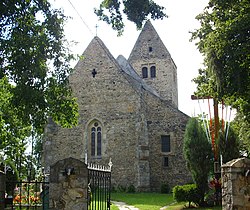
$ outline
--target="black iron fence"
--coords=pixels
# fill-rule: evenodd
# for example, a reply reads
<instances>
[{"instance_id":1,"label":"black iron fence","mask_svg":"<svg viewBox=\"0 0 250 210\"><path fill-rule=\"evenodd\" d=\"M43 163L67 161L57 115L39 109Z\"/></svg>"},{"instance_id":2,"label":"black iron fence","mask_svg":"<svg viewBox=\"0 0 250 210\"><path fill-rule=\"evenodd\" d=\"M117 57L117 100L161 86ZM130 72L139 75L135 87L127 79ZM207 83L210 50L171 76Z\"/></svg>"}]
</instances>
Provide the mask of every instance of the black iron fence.
<instances>
[{"instance_id":1,"label":"black iron fence","mask_svg":"<svg viewBox=\"0 0 250 210\"><path fill-rule=\"evenodd\" d=\"M89 189L88 198L88 210L110 210L110 206L111 204L110 200L111 186L111 167L107 167L107 168L103 167L99 167L94 165L90 165L88 168L88 191Z\"/></svg>"},{"instance_id":2,"label":"black iron fence","mask_svg":"<svg viewBox=\"0 0 250 210\"><path fill-rule=\"evenodd\" d=\"M20 181L18 182L6 182L5 206L5 210L9 210L13 209L18 210L49 210L49 182L29 181ZM108 167L106 167L92 164L88 164L88 191L87 195L88 205L88 210L110 210L110 206L111 204L110 200L111 188L111 169L112 165L111 160Z\"/></svg>"},{"instance_id":3,"label":"black iron fence","mask_svg":"<svg viewBox=\"0 0 250 210\"><path fill-rule=\"evenodd\" d=\"M30 209L31 210L35 209L40 210L45 210L49 209L49 184L48 182L28 181L22 181L18 182L6 182L6 188L5 205L5 209L13 209L17 210L21 209L26 210Z\"/></svg>"}]
</instances>

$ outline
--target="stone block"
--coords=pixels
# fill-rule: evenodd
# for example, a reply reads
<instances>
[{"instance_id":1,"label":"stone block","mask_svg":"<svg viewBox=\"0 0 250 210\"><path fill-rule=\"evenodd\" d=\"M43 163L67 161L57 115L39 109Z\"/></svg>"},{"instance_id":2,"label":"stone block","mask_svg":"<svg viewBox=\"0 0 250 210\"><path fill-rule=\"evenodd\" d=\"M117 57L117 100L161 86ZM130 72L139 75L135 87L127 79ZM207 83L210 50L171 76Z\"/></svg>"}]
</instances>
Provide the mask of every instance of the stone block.
<instances>
[{"instance_id":1,"label":"stone block","mask_svg":"<svg viewBox=\"0 0 250 210\"><path fill-rule=\"evenodd\" d=\"M50 167L50 208L54 210L87 210L87 200L88 178L88 171L87 167L85 163L79 160L72 158L68 158L59 161Z\"/></svg>"}]
</instances>

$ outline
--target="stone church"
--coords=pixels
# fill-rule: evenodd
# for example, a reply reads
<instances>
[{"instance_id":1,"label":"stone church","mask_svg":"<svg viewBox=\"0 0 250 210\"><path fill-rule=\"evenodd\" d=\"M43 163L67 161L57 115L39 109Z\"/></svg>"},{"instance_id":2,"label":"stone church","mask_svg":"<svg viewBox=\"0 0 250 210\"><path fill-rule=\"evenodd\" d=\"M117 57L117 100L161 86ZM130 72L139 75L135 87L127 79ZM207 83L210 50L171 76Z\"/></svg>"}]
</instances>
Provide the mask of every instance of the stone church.
<instances>
[{"instance_id":1,"label":"stone church","mask_svg":"<svg viewBox=\"0 0 250 210\"><path fill-rule=\"evenodd\" d=\"M183 155L183 143L185 127L189 117L180 111L178 109L177 68L169 53L149 19L144 26L127 61L122 55L115 59L99 37L94 37L84 52L83 57L77 64L74 71L68 79L79 104L79 125L71 129L63 128L50 121L46 129L46 136L44 144L44 162L45 170L49 170L50 166L59 160L70 157L89 162L103 165L107 165L111 157L113 165L112 170L112 187L124 187L134 186L137 191L159 191L163 185L167 184L172 187L178 184L185 184L191 180Z\"/></svg>"}]
</instances>

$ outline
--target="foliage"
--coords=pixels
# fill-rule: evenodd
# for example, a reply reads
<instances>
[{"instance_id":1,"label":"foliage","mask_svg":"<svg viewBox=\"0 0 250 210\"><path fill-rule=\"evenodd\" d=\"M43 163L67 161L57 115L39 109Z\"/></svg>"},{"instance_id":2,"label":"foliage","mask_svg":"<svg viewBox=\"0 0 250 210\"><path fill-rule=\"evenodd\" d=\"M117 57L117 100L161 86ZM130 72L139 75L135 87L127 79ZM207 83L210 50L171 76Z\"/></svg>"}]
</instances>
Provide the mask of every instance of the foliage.
<instances>
[{"instance_id":1,"label":"foliage","mask_svg":"<svg viewBox=\"0 0 250 210\"><path fill-rule=\"evenodd\" d=\"M129 185L127 191L129 193L135 193L136 192L135 187L134 185Z\"/></svg>"},{"instance_id":2,"label":"foliage","mask_svg":"<svg viewBox=\"0 0 250 210\"><path fill-rule=\"evenodd\" d=\"M49 114L55 121L65 126L70 126L77 123L76 117L77 107L75 100L71 95L71 91L68 85L68 75L71 71L69 66L69 62L72 58L64 44L64 39L63 28L65 17L59 10L52 10L49 3L45 0L34 1L35 0L21 1L2 1L0 6L1 10L0 33L0 57L1 79L6 77L8 82L15 85L10 89L12 96L10 103L16 110L17 115L24 123L28 125L32 124L38 131L42 130Z\"/></svg>"},{"instance_id":3,"label":"foliage","mask_svg":"<svg viewBox=\"0 0 250 210\"><path fill-rule=\"evenodd\" d=\"M170 187L168 183L163 183L161 186L161 193L165 193L166 194L170 193Z\"/></svg>"},{"instance_id":4,"label":"foliage","mask_svg":"<svg viewBox=\"0 0 250 210\"><path fill-rule=\"evenodd\" d=\"M156 19L163 19L167 15L163 12L164 8L164 7L160 6L157 4L152 0L122 0L124 1L116 0L103 0L99 7L99 9L95 9L95 13L99 18L101 20L105 21L106 23L111 24L113 29L117 31L118 31L118 35L121 35L124 29L123 17L123 13L127 16L128 20L129 20L135 23L139 30L142 26L143 22L146 20L149 15L153 20ZM125 8L122 10L121 12L121 8Z\"/></svg>"},{"instance_id":5,"label":"foliage","mask_svg":"<svg viewBox=\"0 0 250 210\"><path fill-rule=\"evenodd\" d=\"M200 21L201 27L192 33L192 40L198 40L197 45L199 50L204 56L205 69L199 70L199 76L194 81L198 84L197 95L205 95L216 96L219 100L223 99L228 104L232 105L237 108L237 110L244 114L249 121L250 117L250 52L250 32L249 28L250 22L250 4L248 0L221 1L219 0L210 0L208 5L201 14L195 18Z\"/></svg>"},{"instance_id":6,"label":"foliage","mask_svg":"<svg viewBox=\"0 0 250 210\"><path fill-rule=\"evenodd\" d=\"M246 157L250 157L250 140L249 142L250 136L250 123L244 115L238 112L231 126L238 137L239 137L241 145L241 150L242 154L248 156Z\"/></svg>"},{"instance_id":7,"label":"foliage","mask_svg":"<svg viewBox=\"0 0 250 210\"><path fill-rule=\"evenodd\" d=\"M127 187L122 185L118 185L117 188L117 192L126 192L127 191Z\"/></svg>"},{"instance_id":8,"label":"foliage","mask_svg":"<svg viewBox=\"0 0 250 210\"><path fill-rule=\"evenodd\" d=\"M24 152L26 148L25 146L27 142L27 138L25 138L31 134L31 126L26 124L23 120L19 118L17 111L18 108L14 106L11 102L13 98L12 88L13 90L14 86L9 83L7 77L0 78L0 150L2 154L0 154L2 160L0 162L7 166L11 168L10 170L16 172L18 177L21 170L22 161L23 163L27 157L24 156ZM14 177L10 175L9 178Z\"/></svg>"},{"instance_id":9,"label":"foliage","mask_svg":"<svg viewBox=\"0 0 250 210\"><path fill-rule=\"evenodd\" d=\"M240 156L240 145L238 136L237 136L232 127L228 127L229 130L224 133L220 132L219 141L219 151L223 158L223 163L225 163L233 159L239 158Z\"/></svg>"},{"instance_id":10,"label":"foliage","mask_svg":"<svg viewBox=\"0 0 250 210\"><path fill-rule=\"evenodd\" d=\"M72 69L69 66L69 62L73 57L68 51L64 37L63 28L66 18L60 10L53 10L47 0L24 0L10 1L4 0L0 2L0 103L0 149L4 150L8 157L14 160L21 159L27 142L26 137L30 136L32 126L36 133L41 134L47 121L47 116L52 116L53 120L65 127L70 127L77 124L78 107L75 98L72 97L72 92L68 84L68 76Z\"/></svg>"},{"instance_id":11,"label":"foliage","mask_svg":"<svg viewBox=\"0 0 250 210\"><path fill-rule=\"evenodd\" d=\"M207 140L205 132L196 118L190 118L187 124L184 137L184 156L187 162L187 165L192 175L193 179L197 186L198 191L200 196L199 204L203 206L205 192L207 191L208 187L207 183L208 177L210 170L211 161L212 157L212 151L210 142Z\"/></svg>"},{"instance_id":12,"label":"foliage","mask_svg":"<svg viewBox=\"0 0 250 210\"><path fill-rule=\"evenodd\" d=\"M191 206L191 202L195 203L193 204L198 204L199 200L199 195L197 187L195 184L186 184L188 185L176 186L173 189L173 195L174 199L178 202L189 202L189 207Z\"/></svg>"}]
</instances>

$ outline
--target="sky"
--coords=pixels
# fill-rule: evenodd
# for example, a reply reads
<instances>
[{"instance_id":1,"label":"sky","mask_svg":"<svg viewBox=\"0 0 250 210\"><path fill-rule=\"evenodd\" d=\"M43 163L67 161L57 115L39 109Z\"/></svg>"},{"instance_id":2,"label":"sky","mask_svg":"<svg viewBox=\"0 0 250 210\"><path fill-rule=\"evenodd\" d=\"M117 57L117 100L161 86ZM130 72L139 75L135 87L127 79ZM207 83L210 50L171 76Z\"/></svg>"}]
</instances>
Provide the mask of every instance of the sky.
<instances>
[{"instance_id":1,"label":"sky","mask_svg":"<svg viewBox=\"0 0 250 210\"><path fill-rule=\"evenodd\" d=\"M191 37L190 31L200 28L199 22L195 18L198 14L202 12L209 0L155 0L156 3L165 7L165 11L168 17L163 20L150 20L169 52L177 67L178 87L178 101L180 110L190 116L195 116L203 112L207 113L208 103L204 101L197 102L191 100L191 95L195 92L196 85L190 81L198 75L198 69L203 67L203 58L194 43L189 41ZM63 9L64 14L71 17L65 26L66 38L70 41L74 41L79 44L71 45L70 49L75 54L81 55L96 34L104 43L108 48L113 56L116 58L121 54L127 59L139 35L140 31L137 30L135 24L125 19L125 30L122 37L117 37L117 33L111 27L102 21L98 21L98 17L94 13L94 8L100 4L101 0L50 0L54 7ZM72 63L73 67L76 63L76 62Z\"/></svg>"}]
</instances>

